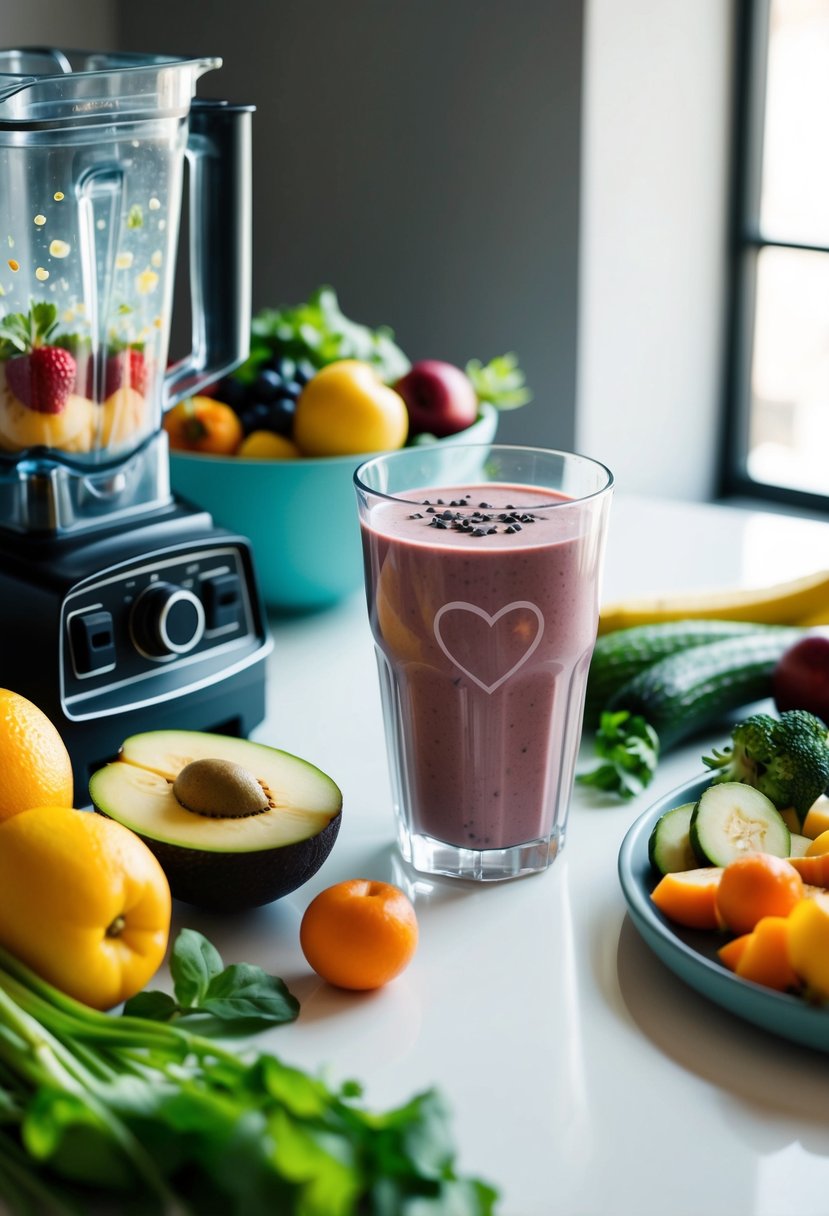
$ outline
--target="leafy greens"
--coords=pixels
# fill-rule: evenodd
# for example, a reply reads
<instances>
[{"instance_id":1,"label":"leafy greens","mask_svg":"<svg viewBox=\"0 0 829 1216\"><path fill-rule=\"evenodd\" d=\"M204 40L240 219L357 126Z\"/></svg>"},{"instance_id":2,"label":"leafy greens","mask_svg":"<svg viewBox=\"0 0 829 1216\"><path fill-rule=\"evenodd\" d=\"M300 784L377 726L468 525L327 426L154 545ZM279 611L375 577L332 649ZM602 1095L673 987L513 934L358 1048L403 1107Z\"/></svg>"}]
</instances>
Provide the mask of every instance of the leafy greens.
<instances>
[{"instance_id":1,"label":"leafy greens","mask_svg":"<svg viewBox=\"0 0 829 1216\"><path fill-rule=\"evenodd\" d=\"M263 364L276 352L282 357L308 362L318 369L336 360L357 359L372 365L382 380L392 384L409 370L409 360L394 340L394 332L385 325L373 330L346 317L341 310L335 290L328 286L322 286L311 295L308 301L293 307L263 309L252 319L250 353L247 360L234 374L243 384L252 382Z\"/></svg>"},{"instance_id":2,"label":"leafy greens","mask_svg":"<svg viewBox=\"0 0 829 1216\"><path fill-rule=\"evenodd\" d=\"M126 1216L273 1216L486 1216L493 1214L496 1194L485 1182L456 1175L446 1107L433 1089L386 1113L372 1113L359 1105L360 1086L349 1081L337 1089L265 1052L235 1053L205 1035L187 1030L192 1011L203 1010L225 987L235 1002L249 987L250 973L227 967L203 937L188 932L174 949L176 1019L169 1022L136 1015L136 1003L119 1018L96 1012L57 991L0 948L0 1197L17 1216L89 1216L100 1202ZM254 987L264 981L255 967Z\"/></svg>"}]
</instances>

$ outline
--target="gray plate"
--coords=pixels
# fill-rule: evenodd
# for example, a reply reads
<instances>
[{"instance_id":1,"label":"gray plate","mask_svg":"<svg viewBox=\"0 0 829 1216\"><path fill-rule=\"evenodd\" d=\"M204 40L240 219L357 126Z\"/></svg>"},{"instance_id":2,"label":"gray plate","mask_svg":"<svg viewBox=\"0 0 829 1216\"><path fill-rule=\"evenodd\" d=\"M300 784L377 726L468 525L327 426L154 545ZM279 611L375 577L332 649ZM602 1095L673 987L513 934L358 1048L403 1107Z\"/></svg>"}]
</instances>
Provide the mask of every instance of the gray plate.
<instances>
[{"instance_id":1,"label":"gray plate","mask_svg":"<svg viewBox=\"0 0 829 1216\"><path fill-rule=\"evenodd\" d=\"M724 941L716 933L686 930L669 922L652 904L649 895L659 878L648 860L648 841L654 825L664 812L683 803L697 800L710 780L706 775L684 784L661 799L635 821L625 836L618 859L619 877L632 921L646 943L669 969L702 995L740 1017L780 1036L825 1052L829 1052L829 1009L813 1006L793 996L778 993L737 977L716 959L716 949Z\"/></svg>"}]
</instances>

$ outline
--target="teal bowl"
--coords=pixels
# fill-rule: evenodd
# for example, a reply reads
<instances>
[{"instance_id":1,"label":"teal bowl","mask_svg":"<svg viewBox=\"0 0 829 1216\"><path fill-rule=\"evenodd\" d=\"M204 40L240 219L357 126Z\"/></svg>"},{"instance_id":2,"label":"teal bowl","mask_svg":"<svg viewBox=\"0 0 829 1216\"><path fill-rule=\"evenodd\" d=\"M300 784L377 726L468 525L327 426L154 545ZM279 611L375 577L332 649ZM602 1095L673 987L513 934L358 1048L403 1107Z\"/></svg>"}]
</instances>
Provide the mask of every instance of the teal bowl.
<instances>
[{"instance_id":1,"label":"teal bowl","mask_svg":"<svg viewBox=\"0 0 829 1216\"><path fill-rule=\"evenodd\" d=\"M170 452L171 483L174 494L208 511L216 524L250 538L260 588L267 607L276 611L301 612L329 607L360 589L364 577L353 472L370 454L280 461ZM497 410L484 403L479 419L466 430L435 442L443 445L493 442L497 428Z\"/></svg>"}]
</instances>

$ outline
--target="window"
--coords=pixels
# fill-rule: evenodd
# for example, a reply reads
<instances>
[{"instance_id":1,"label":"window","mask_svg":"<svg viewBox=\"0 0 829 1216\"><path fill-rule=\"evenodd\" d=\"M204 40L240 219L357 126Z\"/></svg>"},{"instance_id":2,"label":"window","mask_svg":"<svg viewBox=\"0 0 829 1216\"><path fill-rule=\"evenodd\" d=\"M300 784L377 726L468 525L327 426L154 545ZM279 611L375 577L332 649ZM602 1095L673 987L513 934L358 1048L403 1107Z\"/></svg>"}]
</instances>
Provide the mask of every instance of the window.
<instances>
[{"instance_id":1,"label":"window","mask_svg":"<svg viewBox=\"0 0 829 1216\"><path fill-rule=\"evenodd\" d=\"M829 511L829 0L745 0L740 45L743 60L738 126L739 167L736 212L735 273L725 488L731 493L744 493Z\"/></svg>"}]
</instances>

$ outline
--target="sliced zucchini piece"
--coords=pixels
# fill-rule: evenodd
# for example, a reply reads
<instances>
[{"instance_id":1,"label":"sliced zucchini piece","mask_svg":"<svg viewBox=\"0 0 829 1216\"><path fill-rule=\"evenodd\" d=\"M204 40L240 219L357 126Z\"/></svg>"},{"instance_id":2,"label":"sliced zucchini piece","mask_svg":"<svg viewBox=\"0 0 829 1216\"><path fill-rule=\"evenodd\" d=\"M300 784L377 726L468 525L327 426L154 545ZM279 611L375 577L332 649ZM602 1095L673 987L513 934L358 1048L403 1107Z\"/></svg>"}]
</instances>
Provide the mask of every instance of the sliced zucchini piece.
<instances>
[{"instance_id":1,"label":"sliced zucchini piece","mask_svg":"<svg viewBox=\"0 0 829 1216\"><path fill-rule=\"evenodd\" d=\"M676 807L664 813L659 819L652 830L648 844L648 855L652 866L662 874L688 871L699 866L699 860L690 842L690 824L695 803L689 802Z\"/></svg>"},{"instance_id":2,"label":"sliced zucchini piece","mask_svg":"<svg viewBox=\"0 0 829 1216\"><path fill-rule=\"evenodd\" d=\"M807 850L812 843L809 838L799 833L791 832L790 851L790 856L794 857L806 855Z\"/></svg>"},{"instance_id":3,"label":"sliced zucchini piece","mask_svg":"<svg viewBox=\"0 0 829 1216\"><path fill-rule=\"evenodd\" d=\"M791 834L780 813L769 799L756 788L740 782L725 782L708 787L697 802L690 820L690 838L692 846L700 860L716 866L725 866L737 857L750 852L763 852L786 858L790 856Z\"/></svg>"}]
</instances>

